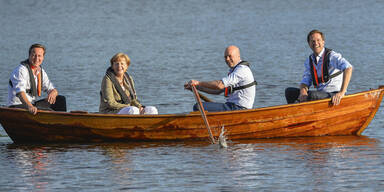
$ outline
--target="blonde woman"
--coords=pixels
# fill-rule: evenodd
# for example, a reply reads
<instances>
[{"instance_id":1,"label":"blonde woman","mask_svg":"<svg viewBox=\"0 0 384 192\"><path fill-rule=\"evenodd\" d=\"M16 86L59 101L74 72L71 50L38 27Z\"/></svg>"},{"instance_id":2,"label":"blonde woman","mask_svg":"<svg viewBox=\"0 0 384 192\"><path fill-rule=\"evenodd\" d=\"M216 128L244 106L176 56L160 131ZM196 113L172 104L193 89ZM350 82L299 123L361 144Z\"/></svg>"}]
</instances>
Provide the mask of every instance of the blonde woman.
<instances>
[{"instance_id":1,"label":"blonde woman","mask_svg":"<svg viewBox=\"0 0 384 192\"><path fill-rule=\"evenodd\" d=\"M105 75L102 81L101 88L101 96L99 110L100 113L125 114L158 114L156 107L152 106L144 106L138 101L132 77L128 75L127 70L130 65L130 59L127 54L122 53L118 53L112 57L110 61L110 66L107 70Z\"/></svg>"}]
</instances>

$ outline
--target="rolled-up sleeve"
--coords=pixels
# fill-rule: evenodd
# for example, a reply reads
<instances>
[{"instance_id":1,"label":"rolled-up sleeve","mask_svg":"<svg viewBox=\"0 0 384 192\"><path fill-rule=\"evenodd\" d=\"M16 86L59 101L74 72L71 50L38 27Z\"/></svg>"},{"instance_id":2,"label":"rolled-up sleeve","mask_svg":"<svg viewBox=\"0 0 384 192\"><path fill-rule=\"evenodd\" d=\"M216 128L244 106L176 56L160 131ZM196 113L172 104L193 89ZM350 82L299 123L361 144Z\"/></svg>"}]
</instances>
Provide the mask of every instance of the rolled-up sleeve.
<instances>
[{"instance_id":1,"label":"rolled-up sleeve","mask_svg":"<svg viewBox=\"0 0 384 192\"><path fill-rule=\"evenodd\" d=\"M42 87L44 91L48 92L54 89L55 89L55 88L52 82L50 81L48 76L44 70L45 69L42 69L43 81Z\"/></svg>"},{"instance_id":2,"label":"rolled-up sleeve","mask_svg":"<svg viewBox=\"0 0 384 192\"><path fill-rule=\"evenodd\" d=\"M309 63L309 59L308 57L304 64L304 70L305 68L303 76L301 83L307 85L309 88L312 82L312 78L311 71Z\"/></svg>"},{"instance_id":3,"label":"rolled-up sleeve","mask_svg":"<svg viewBox=\"0 0 384 192\"><path fill-rule=\"evenodd\" d=\"M353 67L345 58L344 59L340 53L333 52L333 54L331 56L331 61L330 63L334 65L332 66L339 70L343 71L348 68L352 68Z\"/></svg>"},{"instance_id":4,"label":"rolled-up sleeve","mask_svg":"<svg viewBox=\"0 0 384 192\"><path fill-rule=\"evenodd\" d=\"M225 87L232 86L234 86L238 84L242 79L242 78L241 74L244 73L241 69L242 68L237 68L239 69L235 69L237 70L231 73L227 76L223 78L222 77L222 81Z\"/></svg>"},{"instance_id":5,"label":"rolled-up sleeve","mask_svg":"<svg viewBox=\"0 0 384 192\"><path fill-rule=\"evenodd\" d=\"M16 94L22 92L26 92L26 91L29 87L29 74L27 68L20 66L20 68L16 68L14 72L12 74L10 79L12 83L13 89L15 90Z\"/></svg>"}]
</instances>

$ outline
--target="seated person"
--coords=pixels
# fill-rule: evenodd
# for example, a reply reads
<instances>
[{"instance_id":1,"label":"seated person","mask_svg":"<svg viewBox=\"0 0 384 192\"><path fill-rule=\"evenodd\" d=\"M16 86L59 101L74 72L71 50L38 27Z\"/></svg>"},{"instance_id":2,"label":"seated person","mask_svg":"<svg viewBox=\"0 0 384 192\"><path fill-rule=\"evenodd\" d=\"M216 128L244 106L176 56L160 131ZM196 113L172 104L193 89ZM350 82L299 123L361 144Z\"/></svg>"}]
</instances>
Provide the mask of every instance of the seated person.
<instances>
[{"instance_id":1,"label":"seated person","mask_svg":"<svg viewBox=\"0 0 384 192\"><path fill-rule=\"evenodd\" d=\"M138 101L132 77L128 75L127 70L130 65L130 59L127 54L122 53L118 53L112 57L110 61L110 66L107 70L105 75L102 81L100 94L101 94L99 110L100 113L125 114L158 114L156 107L152 106L144 106Z\"/></svg>"},{"instance_id":2,"label":"seated person","mask_svg":"<svg viewBox=\"0 0 384 192\"><path fill-rule=\"evenodd\" d=\"M23 108L28 109L29 113L36 114L38 109L45 110L66 111L66 100L64 96L58 95L58 92L49 79L45 71L41 65L43 62L45 54L45 46L38 44L33 44L29 50L29 58L21 62L15 69L12 73L9 81L8 90L8 106L12 108ZM47 98L36 101L38 97L41 97L41 92L44 91L48 94Z\"/></svg>"},{"instance_id":3,"label":"seated person","mask_svg":"<svg viewBox=\"0 0 384 192\"><path fill-rule=\"evenodd\" d=\"M249 109L253 107L256 91L256 81L255 81L251 70L247 61L242 61L240 55L240 49L233 45L227 47L224 53L224 58L227 65L230 69L228 75L220 80L208 81L204 81L190 80L188 83L184 84L184 88L190 90L192 85L196 86L196 89L210 94L220 94L224 92L224 96L226 97L226 103L208 102L203 102L202 104L204 109L210 112L227 111ZM193 108L194 112L198 110L198 106L196 103Z\"/></svg>"},{"instance_id":4,"label":"seated person","mask_svg":"<svg viewBox=\"0 0 384 192\"><path fill-rule=\"evenodd\" d=\"M304 64L305 68L303 78L300 85L300 88L296 88L290 87L286 89L285 94L287 102L288 103L300 102L331 98L333 105L338 105L346 93L352 74L353 66L344 58L338 53L330 49L324 47L325 45L325 38L323 33L318 30L312 30L307 36L307 41L309 46L313 52L306 60ZM308 90L312 83L317 90Z\"/></svg>"}]
</instances>

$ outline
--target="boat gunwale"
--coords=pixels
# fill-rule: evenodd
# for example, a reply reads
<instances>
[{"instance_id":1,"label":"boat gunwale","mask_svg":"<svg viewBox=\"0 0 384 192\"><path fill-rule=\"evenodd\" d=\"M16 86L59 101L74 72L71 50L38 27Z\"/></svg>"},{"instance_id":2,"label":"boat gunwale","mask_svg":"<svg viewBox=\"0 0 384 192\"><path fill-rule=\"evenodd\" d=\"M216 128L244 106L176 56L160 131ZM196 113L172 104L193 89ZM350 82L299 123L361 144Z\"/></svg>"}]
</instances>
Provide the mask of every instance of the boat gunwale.
<instances>
[{"instance_id":1,"label":"boat gunwale","mask_svg":"<svg viewBox=\"0 0 384 192\"><path fill-rule=\"evenodd\" d=\"M43 114L62 115L66 116L89 117L103 117L126 118L141 118L145 119L152 118L170 118L191 117L200 116L200 113L193 112L169 114L147 115L139 115L117 114L106 114L94 112L80 111L65 112L55 111L47 111L39 110L37 115L41 113ZM299 103L270 106L257 108L233 111L211 112L207 111L207 116L213 116L233 114L237 114L253 112L265 111L277 109L281 109L288 108L296 106L302 106L315 104L319 103L330 102L330 98L324 99ZM377 89L372 89L344 96L343 99L357 96L366 94L372 92L383 91L384 85L380 85ZM18 108L11 108L4 106L0 106L0 110L15 111L26 112L26 109Z\"/></svg>"}]
</instances>

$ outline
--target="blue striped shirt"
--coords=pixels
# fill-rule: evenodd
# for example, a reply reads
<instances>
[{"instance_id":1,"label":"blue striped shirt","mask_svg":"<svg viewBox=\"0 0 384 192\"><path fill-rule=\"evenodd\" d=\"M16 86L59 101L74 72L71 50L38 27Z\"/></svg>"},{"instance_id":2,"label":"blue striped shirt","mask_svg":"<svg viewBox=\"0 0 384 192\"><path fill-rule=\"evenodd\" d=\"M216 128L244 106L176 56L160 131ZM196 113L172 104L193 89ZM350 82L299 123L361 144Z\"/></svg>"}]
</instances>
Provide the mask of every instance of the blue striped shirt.
<instances>
[{"instance_id":1,"label":"blue striped shirt","mask_svg":"<svg viewBox=\"0 0 384 192\"><path fill-rule=\"evenodd\" d=\"M353 67L345 58L343 58L341 54L336 52L332 50L330 54L329 71L329 75L331 75L338 72L339 71L344 71L345 69ZM339 92L341 88L343 80L343 74L341 74L329 80L328 82L322 83L319 82L319 86L317 88L318 91L333 92ZM309 88L312 84L312 80L313 81L311 73L310 61L308 57L304 63L305 69L304 74L301 83L307 85ZM313 53L310 57L311 57L313 61L317 60L317 64L314 64L316 70L319 77L322 75L321 68L323 62L323 58L321 57L325 51L325 47L317 57L316 59Z\"/></svg>"}]
</instances>

